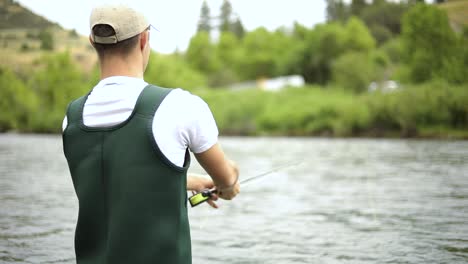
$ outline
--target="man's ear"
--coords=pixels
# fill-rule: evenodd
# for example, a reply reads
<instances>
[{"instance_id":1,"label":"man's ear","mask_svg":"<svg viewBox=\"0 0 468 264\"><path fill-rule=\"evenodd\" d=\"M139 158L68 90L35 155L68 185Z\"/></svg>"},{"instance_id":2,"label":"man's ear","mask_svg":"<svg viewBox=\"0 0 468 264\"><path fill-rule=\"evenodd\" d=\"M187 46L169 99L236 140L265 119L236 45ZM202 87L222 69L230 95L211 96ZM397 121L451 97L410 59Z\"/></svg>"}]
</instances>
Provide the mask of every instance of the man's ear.
<instances>
[{"instance_id":1,"label":"man's ear","mask_svg":"<svg viewBox=\"0 0 468 264\"><path fill-rule=\"evenodd\" d=\"M147 44L148 44L149 38L149 33L150 32L146 31L140 34L140 49L143 50L144 50Z\"/></svg>"}]
</instances>

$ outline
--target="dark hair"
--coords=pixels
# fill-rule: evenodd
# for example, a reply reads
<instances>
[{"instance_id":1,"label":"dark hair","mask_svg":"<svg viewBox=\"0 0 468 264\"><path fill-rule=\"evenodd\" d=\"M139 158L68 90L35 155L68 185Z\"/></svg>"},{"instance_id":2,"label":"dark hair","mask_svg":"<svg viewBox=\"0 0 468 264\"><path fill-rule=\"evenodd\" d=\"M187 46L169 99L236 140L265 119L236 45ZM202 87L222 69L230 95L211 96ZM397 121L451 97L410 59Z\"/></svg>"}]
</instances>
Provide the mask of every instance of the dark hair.
<instances>
[{"instance_id":1,"label":"dark hair","mask_svg":"<svg viewBox=\"0 0 468 264\"><path fill-rule=\"evenodd\" d=\"M138 43L138 38L140 34L114 44L106 44L94 43L92 44L101 59L108 55L121 54L119 55L127 56L135 47ZM106 24L98 24L93 27L93 34L96 36L105 37L112 36L116 34L113 28Z\"/></svg>"}]
</instances>

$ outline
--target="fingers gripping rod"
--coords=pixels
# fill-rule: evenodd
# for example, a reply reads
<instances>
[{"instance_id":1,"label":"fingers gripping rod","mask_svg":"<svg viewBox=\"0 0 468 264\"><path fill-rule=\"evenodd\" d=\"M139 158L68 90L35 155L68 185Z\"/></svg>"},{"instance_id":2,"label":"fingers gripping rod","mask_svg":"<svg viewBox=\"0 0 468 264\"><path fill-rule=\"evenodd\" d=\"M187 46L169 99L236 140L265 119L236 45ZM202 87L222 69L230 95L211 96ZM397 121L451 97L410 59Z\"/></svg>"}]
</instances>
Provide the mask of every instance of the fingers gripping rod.
<instances>
[{"instance_id":1,"label":"fingers gripping rod","mask_svg":"<svg viewBox=\"0 0 468 264\"><path fill-rule=\"evenodd\" d=\"M192 207L194 207L207 201L211 198L212 195L217 193L217 189L206 189L204 190L199 192L195 194L188 198L189 201ZM260 174L243 180L238 183L244 185L264 177L269 175L280 170L300 164L302 162L292 162L294 163L289 163L275 168L266 172Z\"/></svg>"}]
</instances>

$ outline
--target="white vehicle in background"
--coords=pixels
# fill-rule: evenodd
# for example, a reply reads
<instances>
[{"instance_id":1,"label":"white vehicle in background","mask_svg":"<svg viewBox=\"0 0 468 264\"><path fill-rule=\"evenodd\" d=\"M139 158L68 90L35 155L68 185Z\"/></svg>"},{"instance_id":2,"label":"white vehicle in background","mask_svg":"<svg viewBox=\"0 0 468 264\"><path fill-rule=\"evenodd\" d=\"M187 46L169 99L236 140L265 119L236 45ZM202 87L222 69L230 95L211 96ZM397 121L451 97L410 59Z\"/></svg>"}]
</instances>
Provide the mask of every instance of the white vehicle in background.
<instances>
[{"instance_id":1,"label":"white vehicle in background","mask_svg":"<svg viewBox=\"0 0 468 264\"><path fill-rule=\"evenodd\" d=\"M399 89L401 89L401 87L399 83L393 80L386 80L388 81L378 82L373 82L369 85L368 90L370 92L374 92L378 91L384 93L388 93L393 92Z\"/></svg>"},{"instance_id":2,"label":"white vehicle in background","mask_svg":"<svg viewBox=\"0 0 468 264\"><path fill-rule=\"evenodd\" d=\"M279 91L287 87L302 87L305 85L305 81L303 77L299 75L291 75L289 76L282 76L274 78L260 78L254 81L250 81L234 84L228 87L232 90L236 90L253 89L253 88L260 89L266 91Z\"/></svg>"}]
</instances>

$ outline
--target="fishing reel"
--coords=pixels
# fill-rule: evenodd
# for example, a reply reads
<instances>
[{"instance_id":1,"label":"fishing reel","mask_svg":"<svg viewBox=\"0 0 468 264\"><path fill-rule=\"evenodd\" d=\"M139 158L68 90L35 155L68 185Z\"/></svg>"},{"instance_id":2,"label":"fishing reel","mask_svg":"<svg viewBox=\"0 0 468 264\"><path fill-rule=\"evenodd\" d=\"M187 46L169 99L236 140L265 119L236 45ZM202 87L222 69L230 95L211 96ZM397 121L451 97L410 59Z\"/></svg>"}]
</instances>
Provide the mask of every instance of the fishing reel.
<instances>
[{"instance_id":1,"label":"fishing reel","mask_svg":"<svg viewBox=\"0 0 468 264\"><path fill-rule=\"evenodd\" d=\"M189 201L191 206L194 207L207 201L212 197L212 195L216 193L218 191L214 190L212 190L206 189L202 191L195 194L188 198Z\"/></svg>"}]
</instances>

